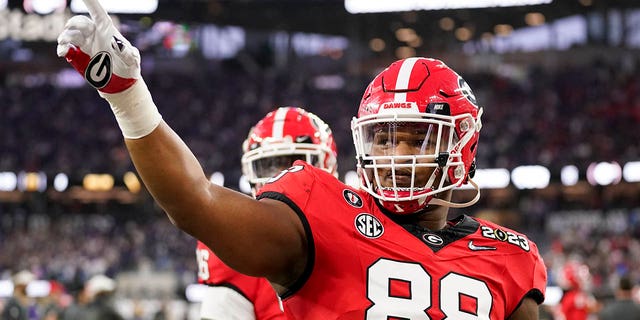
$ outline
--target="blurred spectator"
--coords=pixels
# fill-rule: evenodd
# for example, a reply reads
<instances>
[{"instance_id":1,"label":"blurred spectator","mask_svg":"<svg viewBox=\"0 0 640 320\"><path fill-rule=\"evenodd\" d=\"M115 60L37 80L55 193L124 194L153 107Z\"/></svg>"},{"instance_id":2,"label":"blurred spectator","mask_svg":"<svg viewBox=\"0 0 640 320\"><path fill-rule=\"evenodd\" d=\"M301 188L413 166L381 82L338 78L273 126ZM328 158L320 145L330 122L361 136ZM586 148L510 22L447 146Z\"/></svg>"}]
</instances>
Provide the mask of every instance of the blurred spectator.
<instances>
[{"instance_id":1,"label":"blurred spectator","mask_svg":"<svg viewBox=\"0 0 640 320\"><path fill-rule=\"evenodd\" d=\"M86 285L85 291L86 290L90 300L89 308L89 312L86 320L123 320L122 316L118 313L113 305L113 296L116 289L116 284L114 280L103 275L97 275L89 279Z\"/></svg>"},{"instance_id":2,"label":"blurred spectator","mask_svg":"<svg viewBox=\"0 0 640 320\"><path fill-rule=\"evenodd\" d=\"M635 129L640 118L639 77L638 66L621 68L615 63L596 59L589 64L549 70L533 66L520 66L522 77L497 71L465 72L485 108L483 134L488 143L478 150L477 163L479 168L504 167L510 169L520 165L542 164L558 171L563 165L575 165L584 171L593 161L615 161L619 163L640 159L640 150L634 142L640 140L640 132ZM236 63L212 64L191 75L169 70L158 70L145 75L151 91L157 94L156 102L163 116L186 141L207 171L221 171L234 185L240 176L238 164L243 136L236 133L244 132L277 102L293 105L316 106L310 109L335 129L341 170L351 170L354 164L350 136L341 132L348 132L349 122L344 115L353 113L369 76L345 72L341 75L350 85L331 90L321 90L313 86L314 74L288 70L250 74ZM0 117L0 169L12 171L30 170L52 173L63 172L79 176L88 172L108 172L118 176L133 168L107 106L90 88L59 88L47 83L26 88L16 82L0 86L0 99L6 107ZM89 117L96 127L85 126ZM306 66L294 66L302 70Z\"/></svg>"},{"instance_id":3,"label":"blurred spectator","mask_svg":"<svg viewBox=\"0 0 640 320\"><path fill-rule=\"evenodd\" d=\"M38 299L37 303L39 306L40 311L38 313L42 316L42 320L61 320L62 313L65 308L69 305L70 301L70 297L66 294L64 286L60 282L56 281L49 281L50 287L49 294L46 296Z\"/></svg>"},{"instance_id":4,"label":"blurred spectator","mask_svg":"<svg viewBox=\"0 0 640 320\"><path fill-rule=\"evenodd\" d=\"M159 310L154 314L153 319L154 320L168 320L169 318L168 305L166 301L164 301L161 306Z\"/></svg>"},{"instance_id":5,"label":"blurred spectator","mask_svg":"<svg viewBox=\"0 0 640 320\"><path fill-rule=\"evenodd\" d=\"M83 307L78 309L78 313L74 315L72 319L95 320L122 320L124 319L116 310L113 305L113 295L116 288L116 284L114 280L103 275L96 275L89 279L86 283L82 293L83 302L85 303ZM70 318L64 317L65 320Z\"/></svg>"},{"instance_id":6,"label":"blurred spectator","mask_svg":"<svg viewBox=\"0 0 640 320\"><path fill-rule=\"evenodd\" d=\"M27 270L22 270L14 275L12 278L14 288L12 297L9 300L5 306L1 318L3 320L28 320L32 319L31 314L30 315L33 304L32 299L27 294L27 285L36 279L34 274Z\"/></svg>"},{"instance_id":7,"label":"blurred spectator","mask_svg":"<svg viewBox=\"0 0 640 320\"><path fill-rule=\"evenodd\" d=\"M632 293L633 285L631 279L627 276L621 276L619 281L615 296L615 300L606 304L599 314L599 320L640 320L640 304L636 303L632 298Z\"/></svg>"},{"instance_id":8,"label":"blurred spectator","mask_svg":"<svg viewBox=\"0 0 640 320\"><path fill-rule=\"evenodd\" d=\"M86 319L88 312L88 306L90 302L88 294L84 288L76 294L74 303L70 304L66 309L62 311L60 318L62 320L82 320Z\"/></svg>"}]
</instances>

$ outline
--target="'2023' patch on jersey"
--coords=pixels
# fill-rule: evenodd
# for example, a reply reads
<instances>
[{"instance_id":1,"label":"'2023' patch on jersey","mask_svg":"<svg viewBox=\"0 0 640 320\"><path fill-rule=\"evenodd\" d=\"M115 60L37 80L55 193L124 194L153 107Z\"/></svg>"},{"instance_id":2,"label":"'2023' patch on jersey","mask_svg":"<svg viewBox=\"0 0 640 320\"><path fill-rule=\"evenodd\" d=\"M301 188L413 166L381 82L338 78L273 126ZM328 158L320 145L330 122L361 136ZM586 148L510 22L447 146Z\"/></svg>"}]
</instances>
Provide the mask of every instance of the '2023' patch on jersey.
<instances>
[{"instance_id":1,"label":"'2023' patch on jersey","mask_svg":"<svg viewBox=\"0 0 640 320\"><path fill-rule=\"evenodd\" d=\"M508 243L519 247L525 251L529 252L530 248L529 242L527 238L521 235L516 234L512 232L499 229L494 229L487 226L481 226L482 234L485 238L493 239Z\"/></svg>"}]
</instances>

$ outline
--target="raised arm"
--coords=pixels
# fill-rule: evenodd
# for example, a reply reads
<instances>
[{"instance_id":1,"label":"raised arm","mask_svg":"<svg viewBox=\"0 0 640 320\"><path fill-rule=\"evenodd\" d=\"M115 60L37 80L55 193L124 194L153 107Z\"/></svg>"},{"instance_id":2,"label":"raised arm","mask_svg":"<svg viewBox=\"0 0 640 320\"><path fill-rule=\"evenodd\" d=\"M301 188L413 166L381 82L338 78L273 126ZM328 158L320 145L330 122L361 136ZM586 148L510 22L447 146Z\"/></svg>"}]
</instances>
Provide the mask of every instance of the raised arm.
<instances>
[{"instance_id":1,"label":"raised arm","mask_svg":"<svg viewBox=\"0 0 640 320\"><path fill-rule=\"evenodd\" d=\"M107 13L97 0L84 0L91 17L77 16L70 18L58 40L57 55L66 58L109 103L125 138L125 142L135 165L145 185L176 226L205 243L228 265L248 275L263 276L278 284L286 286L301 273L306 261L306 240L301 221L289 207L282 203L272 200L257 201L240 193L211 184L193 154L181 139L162 119L140 74L140 56L138 50L127 41L114 26Z\"/></svg>"},{"instance_id":2,"label":"raised arm","mask_svg":"<svg viewBox=\"0 0 640 320\"><path fill-rule=\"evenodd\" d=\"M210 183L201 168L196 158L176 133L166 123L162 122L151 134L139 139L126 139L126 144L137 170L148 189L159 204L168 214L174 224L202 241L230 266L239 271L250 275L265 276L277 283L285 286L289 284L292 269L302 271L306 257L306 242L303 228L299 219L291 209L282 202L266 199L257 201L246 195Z\"/></svg>"}]
</instances>

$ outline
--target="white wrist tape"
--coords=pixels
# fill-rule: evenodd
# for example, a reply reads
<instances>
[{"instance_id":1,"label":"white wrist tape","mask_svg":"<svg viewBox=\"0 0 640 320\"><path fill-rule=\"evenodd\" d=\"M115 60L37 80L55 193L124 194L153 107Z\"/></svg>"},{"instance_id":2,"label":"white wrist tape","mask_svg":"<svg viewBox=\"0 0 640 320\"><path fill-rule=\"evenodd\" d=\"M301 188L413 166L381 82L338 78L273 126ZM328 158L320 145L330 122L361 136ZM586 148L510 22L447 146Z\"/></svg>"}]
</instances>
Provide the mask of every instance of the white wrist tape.
<instances>
[{"instance_id":1,"label":"white wrist tape","mask_svg":"<svg viewBox=\"0 0 640 320\"><path fill-rule=\"evenodd\" d=\"M132 139L139 139L151 133L159 124L162 118L143 79L138 79L135 84L128 89L122 92L114 94L110 94L99 92L100 96L108 101L115 116L117 122L125 138Z\"/></svg>"}]
</instances>

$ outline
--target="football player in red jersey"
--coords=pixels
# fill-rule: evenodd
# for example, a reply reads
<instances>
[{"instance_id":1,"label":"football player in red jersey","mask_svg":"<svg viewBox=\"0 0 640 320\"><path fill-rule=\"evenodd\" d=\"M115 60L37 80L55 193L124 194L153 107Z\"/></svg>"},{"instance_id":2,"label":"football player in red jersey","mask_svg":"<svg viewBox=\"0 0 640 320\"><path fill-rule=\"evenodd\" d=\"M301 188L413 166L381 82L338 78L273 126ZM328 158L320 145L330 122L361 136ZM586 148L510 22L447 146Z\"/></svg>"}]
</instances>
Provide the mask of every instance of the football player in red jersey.
<instances>
[{"instance_id":1,"label":"football player in red jersey","mask_svg":"<svg viewBox=\"0 0 640 320\"><path fill-rule=\"evenodd\" d=\"M524 235L495 224L464 215L447 222L448 208L472 205L479 195L468 203L452 203L452 191L463 184L472 183L482 113L471 90L461 77L439 60L424 58L412 58L396 61L376 76L365 92L352 128L362 188L350 188L325 171L300 161L266 182L256 200L234 191L210 183L193 153L161 117L141 76L139 53L117 30L97 0L84 0L92 17L72 16L58 39L57 55L66 58L109 103L122 132L132 159L147 188L175 225L206 244L229 266L247 275L267 277L282 297L287 315L293 319L538 319L538 303L543 302L546 283L546 270L535 244Z\"/></svg>"},{"instance_id":2,"label":"football player in red jersey","mask_svg":"<svg viewBox=\"0 0 640 320\"><path fill-rule=\"evenodd\" d=\"M576 259L571 259L564 264L558 276L558 282L563 291L563 296L560 298L558 319L575 320L585 320L589 318L589 315L597 313L600 307L597 301L590 291L592 284L591 274L588 266Z\"/></svg>"},{"instance_id":3,"label":"football player in red jersey","mask_svg":"<svg viewBox=\"0 0 640 320\"><path fill-rule=\"evenodd\" d=\"M330 127L315 115L297 107L282 107L270 112L252 128L243 144L242 169L250 184L254 196L259 188L271 177L288 168L297 160L302 160L337 176L337 150ZM253 319L264 320L285 319L284 314L276 293L266 279L246 276L226 266L207 246L198 240L196 251L198 266L198 282L209 286L201 305L201 319Z\"/></svg>"}]
</instances>

